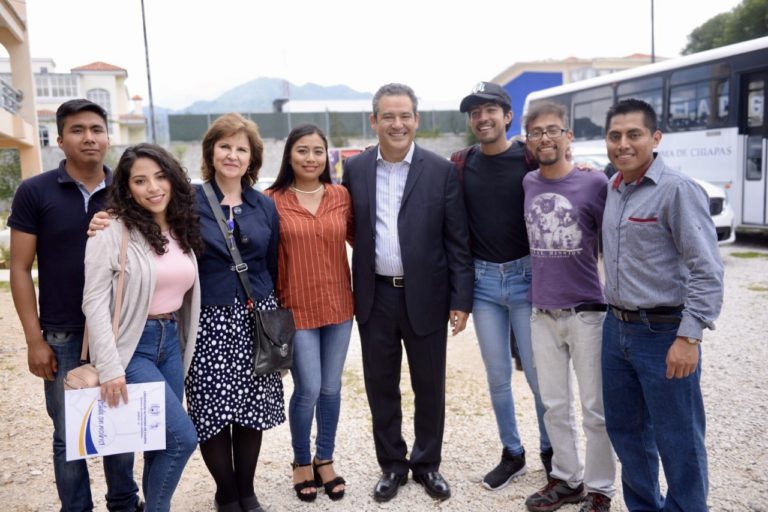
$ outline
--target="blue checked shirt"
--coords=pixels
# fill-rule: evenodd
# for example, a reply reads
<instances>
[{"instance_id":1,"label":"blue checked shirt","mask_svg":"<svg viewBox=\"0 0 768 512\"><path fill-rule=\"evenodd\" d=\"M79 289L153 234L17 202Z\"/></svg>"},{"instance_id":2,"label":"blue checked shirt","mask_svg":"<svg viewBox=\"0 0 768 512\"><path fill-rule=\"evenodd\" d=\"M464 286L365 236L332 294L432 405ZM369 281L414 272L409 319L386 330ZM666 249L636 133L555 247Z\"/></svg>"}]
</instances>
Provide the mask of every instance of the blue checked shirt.
<instances>
[{"instance_id":1,"label":"blue checked shirt","mask_svg":"<svg viewBox=\"0 0 768 512\"><path fill-rule=\"evenodd\" d=\"M701 339L704 326L714 330L714 321L720 313L723 299L723 267L719 252L714 224L710 216L707 196L703 189L691 178L666 166L658 154L645 175L635 182L625 184L619 173L609 182L603 221L604 258L606 275L605 294L609 304L630 310L683 305L682 321L678 329L678 336Z\"/></svg>"}]
</instances>

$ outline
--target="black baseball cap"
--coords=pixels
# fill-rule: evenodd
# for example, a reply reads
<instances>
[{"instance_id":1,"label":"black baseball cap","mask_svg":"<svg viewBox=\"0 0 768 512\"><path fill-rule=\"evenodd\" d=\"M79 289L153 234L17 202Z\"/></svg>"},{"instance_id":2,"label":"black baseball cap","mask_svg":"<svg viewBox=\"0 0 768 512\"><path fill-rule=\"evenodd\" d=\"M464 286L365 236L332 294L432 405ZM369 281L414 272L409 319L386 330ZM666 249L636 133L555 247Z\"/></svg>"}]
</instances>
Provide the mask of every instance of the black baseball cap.
<instances>
[{"instance_id":1,"label":"black baseball cap","mask_svg":"<svg viewBox=\"0 0 768 512\"><path fill-rule=\"evenodd\" d=\"M511 110L511 99L507 92L498 84L491 82L479 82L473 89L471 93L462 100L460 106L460 112L467 113L473 107L477 105L490 102L498 104Z\"/></svg>"}]
</instances>

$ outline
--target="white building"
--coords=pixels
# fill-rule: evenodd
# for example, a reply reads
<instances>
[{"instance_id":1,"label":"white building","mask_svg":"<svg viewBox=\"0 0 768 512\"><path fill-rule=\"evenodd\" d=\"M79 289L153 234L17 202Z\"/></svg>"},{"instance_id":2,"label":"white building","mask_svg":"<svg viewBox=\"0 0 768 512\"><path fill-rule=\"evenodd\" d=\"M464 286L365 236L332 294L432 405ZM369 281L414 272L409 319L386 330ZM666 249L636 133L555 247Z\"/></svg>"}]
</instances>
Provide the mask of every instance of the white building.
<instances>
[{"instance_id":1,"label":"white building","mask_svg":"<svg viewBox=\"0 0 768 512\"><path fill-rule=\"evenodd\" d=\"M55 145L57 133L55 113L59 106L65 101L76 98L86 98L102 106L108 112L110 140L113 145L128 145L146 141L146 120L142 112L142 98L138 96L130 97L125 82L128 76L127 69L103 62L97 62L72 68L70 73L57 73L53 59L42 59L34 58L32 62L34 76L40 146ZM10 72L8 59L0 58L0 79Z\"/></svg>"},{"instance_id":2,"label":"white building","mask_svg":"<svg viewBox=\"0 0 768 512\"><path fill-rule=\"evenodd\" d=\"M0 148L18 150L22 177L27 177L40 172L41 157L37 133L37 123L34 99L34 87L27 27L26 2L21 0L11 1L0 1L0 44L9 57L4 59L4 72L0 78Z\"/></svg>"}]
</instances>

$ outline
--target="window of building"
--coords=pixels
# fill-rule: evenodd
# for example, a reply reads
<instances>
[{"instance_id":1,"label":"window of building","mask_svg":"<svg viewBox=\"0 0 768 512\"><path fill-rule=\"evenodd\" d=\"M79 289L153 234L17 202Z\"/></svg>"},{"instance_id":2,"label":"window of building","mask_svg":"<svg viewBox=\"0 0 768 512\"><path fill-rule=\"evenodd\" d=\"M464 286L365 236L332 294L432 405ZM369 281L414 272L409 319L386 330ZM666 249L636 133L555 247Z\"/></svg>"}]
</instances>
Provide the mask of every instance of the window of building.
<instances>
[{"instance_id":1,"label":"window of building","mask_svg":"<svg viewBox=\"0 0 768 512\"><path fill-rule=\"evenodd\" d=\"M111 121L111 106L110 95L108 91L100 88L90 89L86 94L87 99L99 105L106 110L109 117L107 124L108 126L108 133L113 134L113 124Z\"/></svg>"},{"instance_id":2,"label":"window of building","mask_svg":"<svg viewBox=\"0 0 768 512\"><path fill-rule=\"evenodd\" d=\"M41 125L39 128L39 138L41 147L48 147L50 144L50 140L49 131L47 126Z\"/></svg>"},{"instance_id":3,"label":"window of building","mask_svg":"<svg viewBox=\"0 0 768 512\"><path fill-rule=\"evenodd\" d=\"M111 106L110 95L108 91L104 89L96 88L98 89L90 89L86 94L86 98L91 101L99 105L106 110L108 114L111 114Z\"/></svg>"},{"instance_id":4,"label":"window of building","mask_svg":"<svg viewBox=\"0 0 768 512\"><path fill-rule=\"evenodd\" d=\"M78 96L77 76L69 74L55 74L45 73L45 74L35 74L36 96L40 98L73 98Z\"/></svg>"}]
</instances>

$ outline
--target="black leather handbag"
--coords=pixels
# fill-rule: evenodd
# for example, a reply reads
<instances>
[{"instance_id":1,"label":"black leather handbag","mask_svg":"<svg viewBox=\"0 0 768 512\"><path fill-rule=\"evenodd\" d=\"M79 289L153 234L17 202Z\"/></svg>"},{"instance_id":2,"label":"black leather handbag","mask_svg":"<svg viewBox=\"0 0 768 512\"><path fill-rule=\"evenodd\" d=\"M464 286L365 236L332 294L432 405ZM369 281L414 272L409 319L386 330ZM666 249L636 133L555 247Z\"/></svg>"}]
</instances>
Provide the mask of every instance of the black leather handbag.
<instances>
[{"instance_id":1,"label":"black leather handbag","mask_svg":"<svg viewBox=\"0 0 768 512\"><path fill-rule=\"evenodd\" d=\"M248 299L248 306L253 313L253 343L254 355L253 374L258 375L263 375L291 368L293 356L293 337L296 329L292 312L288 309L280 308L273 310L258 310L254 308L255 302L247 275L247 265L243 262L238 248L235 243L227 243L235 265L234 269L238 274ZM220 205L210 184L206 182L202 185L208 201L226 240L231 236Z\"/></svg>"}]
</instances>

